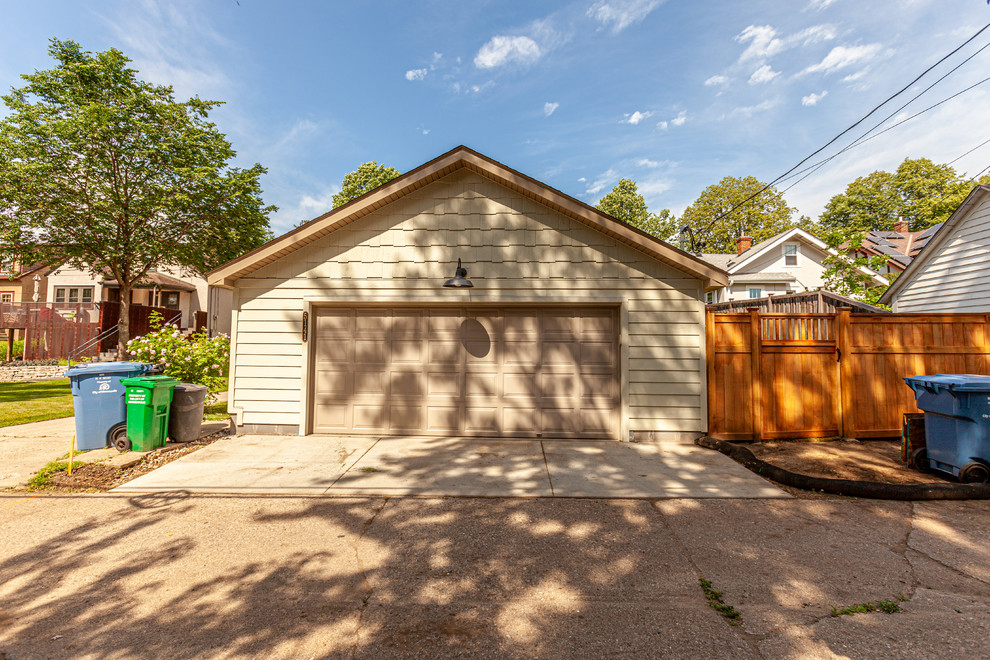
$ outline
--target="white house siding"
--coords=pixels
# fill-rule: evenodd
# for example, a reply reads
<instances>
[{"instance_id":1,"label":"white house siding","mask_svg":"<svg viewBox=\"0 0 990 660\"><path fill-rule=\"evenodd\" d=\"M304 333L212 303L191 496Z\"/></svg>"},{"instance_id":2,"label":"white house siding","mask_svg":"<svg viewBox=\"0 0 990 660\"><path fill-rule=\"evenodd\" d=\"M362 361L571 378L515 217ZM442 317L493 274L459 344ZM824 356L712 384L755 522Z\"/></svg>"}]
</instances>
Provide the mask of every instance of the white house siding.
<instances>
[{"instance_id":1,"label":"white house siding","mask_svg":"<svg viewBox=\"0 0 990 660\"><path fill-rule=\"evenodd\" d=\"M302 314L307 305L331 300L342 305L366 302L434 304L456 302L476 304L521 302L620 305L623 437L634 431L703 432L707 424L705 388L703 282L475 173L461 170L420 189L238 280L234 291L231 408L238 425L278 425L279 432L296 432L304 421L305 375L309 345L301 342ZM476 288L461 290L441 289L442 281L452 276L458 258L462 259Z\"/></svg>"},{"instance_id":2,"label":"white house siding","mask_svg":"<svg viewBox=\"0 0 990 660\"><path fill-rule=\"evenodd\" d=\"M731 275L736 276L751 273L786 273L794 278L795 284L791 288L797 291L812 290L824 286L823 273L825 269L821 263L828 254L800 240L791 241L787 241L786 244L794 243L798 244L798 266L786 266L783 251L783 244L772 247L764 254L758 256Z\"/></svg>"},{"instance_id":3,"label":"white house siding","mask_svg":"<svg viewBox=\"0 0 990 660\"><path fill-rule=\"evenodd\" d=\"M893 311L905 313L937 313L941 312L980 313L990 312L990 226L990 198L985 196L983 202L979 204L951 230L950 234L936 246L936 253L927 256L910 282L894 296Z\"/></svg>"}]
</instances>

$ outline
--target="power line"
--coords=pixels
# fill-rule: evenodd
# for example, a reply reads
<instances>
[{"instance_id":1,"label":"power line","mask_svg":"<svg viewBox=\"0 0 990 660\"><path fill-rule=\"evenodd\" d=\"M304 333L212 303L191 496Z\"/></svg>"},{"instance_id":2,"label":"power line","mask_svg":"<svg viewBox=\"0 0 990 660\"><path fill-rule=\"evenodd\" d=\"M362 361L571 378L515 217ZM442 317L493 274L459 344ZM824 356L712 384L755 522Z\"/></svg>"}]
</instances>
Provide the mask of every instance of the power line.
<instances>
[{"instance_id":1,"label":"power line","mask_svg":"<svg viewBox=\"0 0 990 660\"><path fill-rule=\"evenodd\" d=\"M806 162L830 146L845 134L852 130L878 111L882 107L904 92L926 75L975 39L990 27L990 22L965 41L926 69L913 80L872 109L868 113L834 137L821 147L803 159L794 166L753 194L709 222L705 228L706 232L717 222L760 195L782 179L793 172Z\"/></svg>"},{"instance_id":2,"label":"power line","mask_svg":"<svg viewBox=\"0 0 990 660\"><path fill-rule=\"evenodd\" d=\"M812 174L833 159L855 147L863 144L947 102L989 81L989 76L972 85L896 123L873 135L868 134L880 126L882 122L853 142L831 156L791 175L782 178L777 181L784 181L812 170ZM783 191L785 192L808 177L806 175ZM904 105L901 109L907 106L910 102ZM990 46L989 42L985 47ZM917 96L912 101L918 98Z\"/></svg>"},{"instance_id":3,"label":"power line","mask_svg":"<svg viewBox=\"0 0 990 660\"><path fill-rule=\"evenodd\" d=\"M951 165L966 156L984 146L989 143L990 143L990 139L987 140L966 152L960 156L947 163L947 165Z\"/></svg>"}]
</instances>

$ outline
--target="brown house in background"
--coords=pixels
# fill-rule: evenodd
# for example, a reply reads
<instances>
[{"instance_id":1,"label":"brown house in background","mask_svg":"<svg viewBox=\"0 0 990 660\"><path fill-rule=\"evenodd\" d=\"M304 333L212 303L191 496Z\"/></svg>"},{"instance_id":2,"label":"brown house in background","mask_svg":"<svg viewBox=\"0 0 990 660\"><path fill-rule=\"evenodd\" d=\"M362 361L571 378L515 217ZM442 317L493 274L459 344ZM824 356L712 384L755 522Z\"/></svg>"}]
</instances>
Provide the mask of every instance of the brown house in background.
<instances>
[{"instance_id":1,"label":"brown house in background","mask_svg":"<svg viewBox=\"0 0 990 660\"><path fill-rule=\"evenodd\" d=\"M45 302L47 290L47 264L37 263L25 266L15 260L6 258L0 255L0 303L39 302Z\"/></svg>"}]
</instances>

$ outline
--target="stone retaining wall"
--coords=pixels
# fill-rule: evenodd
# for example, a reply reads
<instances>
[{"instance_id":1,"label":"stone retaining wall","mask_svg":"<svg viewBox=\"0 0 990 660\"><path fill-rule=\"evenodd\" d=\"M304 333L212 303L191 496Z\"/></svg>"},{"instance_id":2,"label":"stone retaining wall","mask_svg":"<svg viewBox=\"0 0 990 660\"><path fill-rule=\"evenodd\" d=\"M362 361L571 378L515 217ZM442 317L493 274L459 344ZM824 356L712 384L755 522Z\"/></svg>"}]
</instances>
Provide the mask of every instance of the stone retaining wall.
<instances>
[{"instance_id":1,"label":"stone retaining wall","mask_svg":"<svg viewBox=\"0 0 990 660\"><path fill-rule=\"evenodd\" d=\"M39 379L58 379L63 377L68 367L55 365L57 366L8 366L0 367L0 382L9 382Z\"/></svg>"}]
</instances>

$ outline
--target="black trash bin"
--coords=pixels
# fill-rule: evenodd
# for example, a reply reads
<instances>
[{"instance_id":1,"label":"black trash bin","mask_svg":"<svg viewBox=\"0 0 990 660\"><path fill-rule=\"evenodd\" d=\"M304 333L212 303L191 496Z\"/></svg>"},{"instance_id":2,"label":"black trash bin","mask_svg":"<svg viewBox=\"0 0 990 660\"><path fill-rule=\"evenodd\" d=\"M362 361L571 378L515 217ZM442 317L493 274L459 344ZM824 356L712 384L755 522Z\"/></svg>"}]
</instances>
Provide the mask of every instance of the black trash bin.
<instances>
[{"instance_id":1,"label":"black trash bin","mask_svg":"<svg viewBox=\"0 0 990 660\"><path fill-rule=\"evenodd\" d=\"M175 386L171 405L168 429L168 437L175 442L190 442L199 438L205 403L208 390L207 386L185 383L181 383Z\"/></svg>"}]
</instances>

